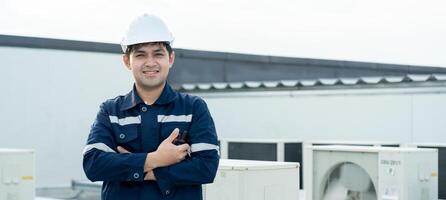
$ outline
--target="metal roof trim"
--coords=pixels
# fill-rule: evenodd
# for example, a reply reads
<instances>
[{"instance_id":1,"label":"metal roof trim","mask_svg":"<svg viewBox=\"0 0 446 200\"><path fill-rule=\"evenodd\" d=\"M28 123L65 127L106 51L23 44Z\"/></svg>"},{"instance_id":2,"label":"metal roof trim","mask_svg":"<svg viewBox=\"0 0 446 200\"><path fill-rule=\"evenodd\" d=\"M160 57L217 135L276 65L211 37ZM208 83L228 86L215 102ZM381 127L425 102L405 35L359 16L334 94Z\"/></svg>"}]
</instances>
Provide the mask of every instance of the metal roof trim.
<instances>
[{"instance_id":1,"label":"metal roof trim","mask_svg":"<svg viewBox=\"0 0 446 200\"><path fill-rule=\"evenodd\" d=\"M239 82L231 82L233 83L229 83L229 87L233 89L239 89L243 87L243 83Z\"/></svg>"},{"instance_id":2,"label":"metal roof trim","mask_svg":"<svg viewBox=\"0 0 446 200\"><path fill-rule=\"evenodd\" d=\"M427 74L409 74L405 76L411 80L411 81L416 82L424 82L428 81L431 75Z\"/></svg>"},{"instance_id":3,"label":"metal roof trim","mask_svg":"<svg viewBox=\"0 0 446 200\"><path fill-rule=\"evenodd\" d=\"M361 77L360 79L363 83L368 84L376 84L380 83L383 79L383 77Z\"/></svg>"},{"instance_id":4,"label":"metal roof trim","mask_svg":"<svg viewBox=\"0 0 446 200\"><path fill-rule=\"evenodd\" d=\"M389 84L410 83L437 82L446 82L446 74L408 74L404 76L363 77L355 78L329 78L298 80L265 81L256 81L234 82L225 83L225 82L208 83L186 84L182 84L179 89L188 91L195 90L209 90L216 89L214 90L241 89L250 89L265 88L269 89L280 88L289 88L301 86L303 87L322 86L344 86L367 85Z\"/></svg>"},{"instance_id":5,"label":"metal roof trim","mask_svg":"<svg viewBox=\"0 0 446 200\"><path fill-rule=\"evenodd\" d=\"M300 80L300 85L304 86L308 86L306 87L311 86L315 86L317 84L317 80L302 80L301 82Z\"/></svg>"},{"instance_id":6,"label":"metal roof trim","mask_svg":"<svg viewBox=\"0 0 446 200\"><path fill-rule=\"evenodd\" d=\"M196 86L195 84L182 84L180 88L184 89L185 90L193 90L197 87Z\"/></svg>"},{"instance_id":7,"label":"metal roof trim","mask_svg":"<svg viewBox=\"0 0 446 200\"><path fill-rule=\"evenodd\" d=\"M299 81L297 80L281 80L279 85L281 85L285 87L296 87L298 85Z\"/></svg>"},{"instance_id":8,"label":"metal roof trim","mask_svg":"<svg viewBox=\"0 0 446 200\"><path fill-rule=\"evenodd\" d=\"M222 89L226 89L228 87L228 83L212 83L212 87L219 90Z\"/></svg>"},{"instance_id":9,"label":"metal roof trim","mask_svg":"<svg viewBox=\"0 0 446 200\"><path fill-rule=\"evenodd\" d=\"M203 90L207 90L211 89L212 84L206 83L202 83L197 85L199 89Z\"/></svg>"},{"instance_id":10,"label":"metal roof trim","mask_svg":"<svg viewBox=\"0 0 446 200\"><path fill-rule=\"evenodd\" d=\"M404 81L405 79L405 77L403 76L386 76L388 77L384 77L385 82L390 83L399 83Z\"/></svg>"},{"instance_id":11,"label":"metal roof trim","mask_svg":"<svg viewBox=\"0 0 446 200\"><path fill-rule=\"evenodd\" d=\"M355 85L359 83L359 78L340 78L339 80L339 84L340 83L344 85Z\"/></svg>"},{"instance_id":12,"label":"metal roof trim","mask_svg":"<svg viewBox=\"0 0 446 200\"><path fill-rule=\"evenodd\" d=\"M244 85L249 88L258 88L262 86L262 83L260 82L250 81L246 81L245 83L244 81Z\"/></svg>"},{"instance_id":13,"label":"metal roof trim","mask_svg":"<svg viewBox=\"0 0 446 200\"><path fill-rule=\"evenodd\" d=\"M264 83L263 81L263 86L266 88L273 88L278 87L279 83L278 81L265 81Z\"/></svg>"},{"instance_id":14,"label":"metal roof trim","mask_svg":"<svg viewBox=\"0 0 446 200\"><path fill-rule=\"evenodd\" d=\"M317 79L319 80L315 83L320 83L322 85L335 85L339 83L340 82L339 78L335 79L336 78L320 78L322 79Z\"/></svg>"},{"instance_id":15,"label":"metal roof trim","mask_svg":"<svg viewBox=\"0 0 446 200\"><path fill-rule=\"evenodd\" d=\"M432 77L437 81L446 81L446 74L432 74Z\"/></svg>"}]
</instances>

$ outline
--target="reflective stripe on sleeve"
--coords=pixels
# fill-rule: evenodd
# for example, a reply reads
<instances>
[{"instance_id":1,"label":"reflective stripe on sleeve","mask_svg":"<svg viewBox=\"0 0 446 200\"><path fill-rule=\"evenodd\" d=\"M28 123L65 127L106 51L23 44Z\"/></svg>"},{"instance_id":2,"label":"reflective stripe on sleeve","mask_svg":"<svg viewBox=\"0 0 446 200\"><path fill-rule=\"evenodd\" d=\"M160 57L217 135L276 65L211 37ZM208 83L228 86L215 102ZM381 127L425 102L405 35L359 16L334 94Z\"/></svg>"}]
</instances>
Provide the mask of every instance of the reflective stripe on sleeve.
<instances>
[{"instance_id":1,"label":"reflective stripe on sleeve","mask_svg":"<svg viewBox=\"0 0 446 200\"><path fill-rule=\"evenodd\" d=\"M220 154L219 151L219 146L213 144L205 143L195 143L197 144L192 144L191 147L191 151L192 153L201 151L212 150L216 150L218 154Z\"/></svg>"},{"instance_id":2,"label":"reflective stripe on sleeve","mask_svg":"<svg viewBox=\"0 0 446 200\"><path fill-rule=\"evenodd\" d=\"M90 144L86 145L83 151L83 155L84 155L89 151L94 148L105 152L109 152L116 153L116 152L105 144L103 143L92 143L94 144Z\"/></svg>"},{"instance_id":3,"label":"reflective stripe on sleeve","mask_svg":"<svg viewBox=\"0 0 446 200\"><path fill-rule=\"evenodd\" d=\"M116 123L122 126L132 124L140 124L141 122L141 117L139 116L132 116L123 118L119 118L116 116L109 116L110 122L112 123Z\"/></svg>"},{"instance_id":4,"label":"reflective stripe on sleeve","mask_svg":"<svg viewBox=\"0 0 446 200\"><path fill-rule=\"evenodd\" d=\"M159 115L157 116L158 122L164 123L167 122L191 122L192 118L192 114L188 115Z\"/></svg>"}]
</instances>

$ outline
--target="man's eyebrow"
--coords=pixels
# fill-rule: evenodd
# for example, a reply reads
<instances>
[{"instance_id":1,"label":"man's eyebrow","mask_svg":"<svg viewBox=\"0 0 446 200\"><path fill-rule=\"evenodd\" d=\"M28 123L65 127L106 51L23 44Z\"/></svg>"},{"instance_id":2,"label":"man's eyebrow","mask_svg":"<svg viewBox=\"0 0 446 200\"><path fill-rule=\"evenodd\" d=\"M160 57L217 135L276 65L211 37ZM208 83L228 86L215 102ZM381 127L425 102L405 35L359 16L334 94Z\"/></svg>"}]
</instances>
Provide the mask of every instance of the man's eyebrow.
<instances>
[{"instance_id":1,"label":"man's eyebrow","mask_svg":"<svg viewBox=\"0 0 446 200\"><path fill-rule=\"evenodd\" d=\"M135 50L134 53L145 53L145 51L141 50Z\"/></svg>"},{"instance_id":2,"label":"man's eyebrow","mask_svg":"<svg viewBox=\"0 0 446 200\"><path fill-rule=\"evenodd\" d=\"M166 51L162 48L157 48L159 49L155 49L154 52L164 52Z\"/></svg>"}]
</instances>

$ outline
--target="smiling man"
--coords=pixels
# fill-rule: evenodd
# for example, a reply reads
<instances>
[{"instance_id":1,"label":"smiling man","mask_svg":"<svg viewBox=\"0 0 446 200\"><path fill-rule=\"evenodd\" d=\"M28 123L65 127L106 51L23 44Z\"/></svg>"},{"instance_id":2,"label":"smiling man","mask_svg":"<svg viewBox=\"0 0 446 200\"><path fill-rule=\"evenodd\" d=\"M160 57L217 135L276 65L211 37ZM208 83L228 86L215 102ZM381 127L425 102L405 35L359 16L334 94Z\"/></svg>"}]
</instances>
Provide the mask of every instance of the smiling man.
<instances>
[{"instance_id":1,"label":"smiling man","mask_svg":"<svg viewBox=\"0 0 446 200\"><path fill-rule=\"evenodd\" d=\"M133 89L126 95L107 100L101 105L95 121L91 128L86 147L83 152L83 167L88 178L92 181L103 181L102 192L102 200L126 199L131 200L156 200L160 199L185 200L202 200L201 184L213 182L219 162L218 142L214 123L206 104L201 98L176 92L171 87L166 81L170 69L174 62L175 54L171 47L173 40L173 36L163 21L155 16L146 14L135 19L131 24L121 44L124 53L122 61L131 72L135 81Z\"/></svg>"}]
</instances>

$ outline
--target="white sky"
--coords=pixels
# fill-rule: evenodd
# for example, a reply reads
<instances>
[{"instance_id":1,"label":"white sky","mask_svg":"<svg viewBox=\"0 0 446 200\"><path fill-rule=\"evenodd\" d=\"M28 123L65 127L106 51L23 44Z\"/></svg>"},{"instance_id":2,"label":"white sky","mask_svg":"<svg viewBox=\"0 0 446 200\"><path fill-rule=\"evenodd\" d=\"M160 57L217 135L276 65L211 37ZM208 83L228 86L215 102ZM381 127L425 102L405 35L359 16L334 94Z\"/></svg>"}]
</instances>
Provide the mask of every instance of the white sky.
<instances>
[{"instance_id":1,"label":"white sky","mask_svg":"<svg viewBox=\"0 0 446 200\"><path fill-rule=\"evenodd\" d=\"M174 47L181 48L267 55L346 60L417 65L439 66L446 67L446 0L251 0L130 0L126 1L108 0L0 0L0 34L7 34L118 43L129 22L136 16L145 12L157 14L166 20L176 37Z\"/></svg>"}]
</instances>

